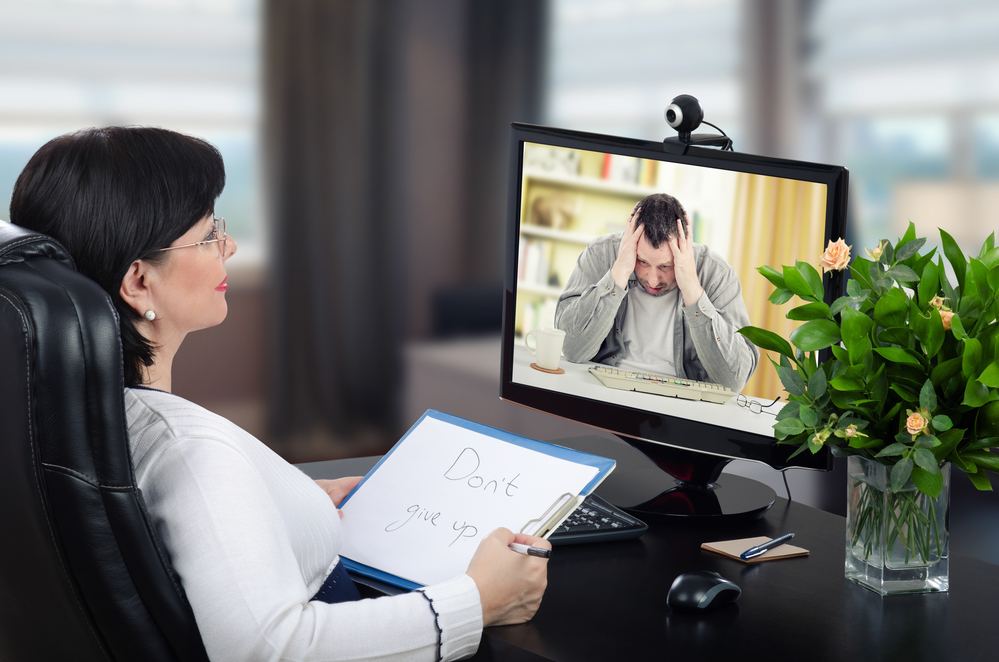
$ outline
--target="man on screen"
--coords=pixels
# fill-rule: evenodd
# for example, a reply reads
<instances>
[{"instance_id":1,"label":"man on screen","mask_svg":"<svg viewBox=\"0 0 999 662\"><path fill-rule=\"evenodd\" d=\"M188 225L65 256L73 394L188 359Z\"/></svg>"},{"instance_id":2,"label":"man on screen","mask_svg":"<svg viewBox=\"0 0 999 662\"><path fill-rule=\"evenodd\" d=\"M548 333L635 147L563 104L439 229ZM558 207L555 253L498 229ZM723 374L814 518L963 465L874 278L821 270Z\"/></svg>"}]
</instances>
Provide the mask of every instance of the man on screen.
<instances>
[{"instance_id":1,"label":"man on screen","mask_svg":"<svg viewBox=\"0 0 999 662\"><path fill-rule=\"evenodd\" d=\"M569 362L593 361L639 372L655 373L720 384L736 392L741 391L757 366L760 351L736 330L750 324L739 279L731 266L705 245L694 244L686 213L678 200L666 194L652 194L638 203L629 218L625 230L596 238L586 246L556 305L556 326L566 332L563 351Z\"/></svg>"}]
</instances>

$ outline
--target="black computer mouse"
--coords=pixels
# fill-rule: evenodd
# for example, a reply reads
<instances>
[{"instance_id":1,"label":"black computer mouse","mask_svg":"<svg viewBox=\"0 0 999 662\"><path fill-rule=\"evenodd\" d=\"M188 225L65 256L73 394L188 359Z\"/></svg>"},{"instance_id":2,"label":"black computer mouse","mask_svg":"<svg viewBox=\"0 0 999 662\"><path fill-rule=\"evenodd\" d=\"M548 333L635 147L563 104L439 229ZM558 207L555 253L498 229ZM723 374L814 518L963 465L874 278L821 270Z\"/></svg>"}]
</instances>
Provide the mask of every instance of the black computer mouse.
<instances>
[{"instance_id":1,"label":"black computer mouse","mask_svg":"<svg viewBox=\"0 0 999 662\"><path fill-rule=\"evenodd\" d=\"M741 595L741 589L734 583L726 579L717 573L709 571L694 571L679 575L674 581L667 595L666 603L673 611L683 613L707 613L723 606L733 603L738 600Z\"/></svg>"}]
</instances>

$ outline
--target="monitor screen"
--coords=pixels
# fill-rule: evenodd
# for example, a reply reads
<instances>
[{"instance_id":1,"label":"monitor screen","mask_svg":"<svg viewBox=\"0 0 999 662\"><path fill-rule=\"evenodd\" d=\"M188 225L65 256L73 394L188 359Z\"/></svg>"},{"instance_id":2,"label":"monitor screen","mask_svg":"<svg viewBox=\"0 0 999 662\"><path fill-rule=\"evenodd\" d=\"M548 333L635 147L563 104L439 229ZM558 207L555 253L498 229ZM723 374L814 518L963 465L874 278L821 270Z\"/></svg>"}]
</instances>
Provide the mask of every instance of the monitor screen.
<instances>
[{"instance_id":1,"label":"monitor screen","mask_svg":"<svg viewBox=\"0 0 999 662\"><path fill-rule=\"evenodd\" d=\"M768 355L735 331L749 324L787 336L799 323L784 318L794 301L779 307L768 302L774 286L756 270L765 264L777 269L800 260L816 265L828 241L844 236L848 175L845 168L694 147L668 150L660 143L514 123L511 139L501 398L615 433L645 452L650 445L721 458L753 460L780 470L792 466L829 470L833 463L828 453L791 455L795 447L776 445L773 433L774 416L782 404L784 391ZM718 395L700 391L702 399L666 395L610 384L620 375L676 382L675 388L717 388ZM550 335L563 344L555 371L540 367ZM844 285L839 271L823 275L826 303L841 295ZM685 223L669 237L661 216L682 209ZM697 283L672 268L682 258L696 265ZM643 233L622 258L622 244L640 224ZM637 204L646 206L643 222L630 221ZM680 479L687 469L656 461ZM624 277L619 265L635 259L634 272ZM688 302L680 286L680 280L699 299ZM685 241L677 233L688 234L692 245L670 244Z\"/></svg>"}]
</instances>

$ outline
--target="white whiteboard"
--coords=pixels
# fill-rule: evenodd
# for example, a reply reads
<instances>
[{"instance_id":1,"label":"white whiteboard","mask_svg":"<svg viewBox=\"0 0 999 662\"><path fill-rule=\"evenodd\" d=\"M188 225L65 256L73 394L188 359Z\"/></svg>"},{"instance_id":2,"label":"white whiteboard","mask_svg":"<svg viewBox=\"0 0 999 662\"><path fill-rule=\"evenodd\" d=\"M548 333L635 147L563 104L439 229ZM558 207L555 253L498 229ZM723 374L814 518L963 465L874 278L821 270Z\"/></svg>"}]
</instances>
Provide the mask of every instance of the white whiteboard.
<instances>
[{"instance_id":1,"label":"white whiteboard","mask_svg":"<svg viewBox=\"0 0 999 662\"><path fill-rule=\"evenodd\" d=\"M428 412L371 472L341 506L345 542L341 551L343 557L417 584L426 585L445 581L464 573L481 539L500 526L517 533L531 521L554 514L550 507L566 495L587 494L614 466L613 461L512 435L435 412ZM535 533L537 522L523 532ZM583 464L579 461L597 461L593 464Z\"/></svg>"}]
</instances>

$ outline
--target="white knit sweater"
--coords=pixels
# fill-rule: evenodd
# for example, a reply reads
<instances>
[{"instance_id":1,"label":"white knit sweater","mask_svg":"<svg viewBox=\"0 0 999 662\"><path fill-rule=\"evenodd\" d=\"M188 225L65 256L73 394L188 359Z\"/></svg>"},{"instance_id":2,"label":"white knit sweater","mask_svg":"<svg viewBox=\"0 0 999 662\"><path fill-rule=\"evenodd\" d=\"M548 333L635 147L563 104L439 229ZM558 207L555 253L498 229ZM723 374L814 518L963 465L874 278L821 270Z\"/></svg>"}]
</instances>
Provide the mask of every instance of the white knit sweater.
<instances>
[{"instance_id":1,"label":"white knit sweater","mask_svg":"<svg viewBox=\"0 0 999 662\"><path fill-rule=\"evenodd\" d=\"M337 604L310 601L338 561L342 538L339 515L327 494L302 472L286 462L258 440L225 419L172 394L144 389L125 389L125 401L131 451L139 487L150 514L192 605L209 657L214 661L311 660L451 660L469 656L477 650L482 630L481 604L475 582L468 575L409 594Z\"/></svg>"}]
</instances>

